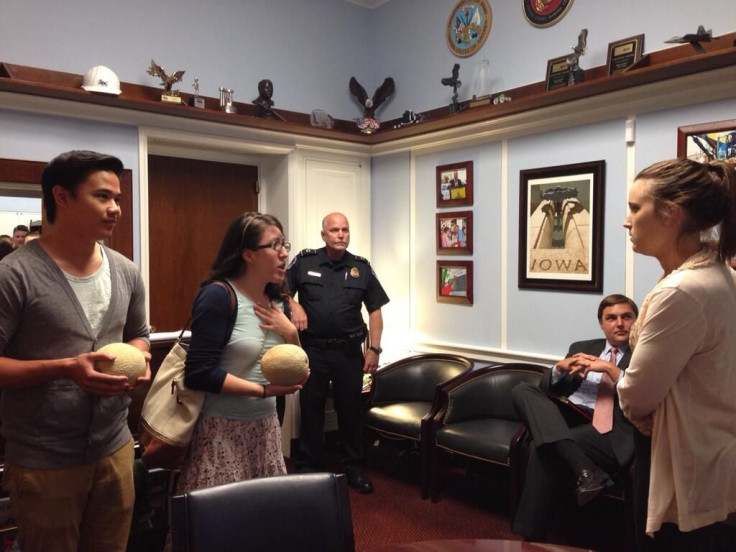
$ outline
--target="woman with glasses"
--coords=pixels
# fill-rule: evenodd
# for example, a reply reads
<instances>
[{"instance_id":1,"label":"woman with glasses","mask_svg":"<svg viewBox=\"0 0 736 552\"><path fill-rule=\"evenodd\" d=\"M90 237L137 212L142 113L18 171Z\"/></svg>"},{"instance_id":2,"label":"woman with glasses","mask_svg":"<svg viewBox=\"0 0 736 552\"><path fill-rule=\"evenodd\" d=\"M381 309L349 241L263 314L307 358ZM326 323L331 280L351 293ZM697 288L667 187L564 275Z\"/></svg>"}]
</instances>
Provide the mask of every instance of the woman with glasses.
<instances>
[{"instance_id":1,"label":"woman with glasses","mask_svg":"<svg viewBox=\"0 0 736 552\"><path fill-rule=\"evenodd\" d=\"M188 388L207 391L204 404L193 438L188 458L181 472L178 491L182 493L208 486L286 473L281 447L281 434L276 412L276 397L297 392L306 380L295 386L268 385L260 370L261 357L274 345L284 343L299 345L298 332L285 312L285 274L290 244L285 242L281 223L274 216L249 212L235 219L228 228L210 272L194 302L191 327L192 333L185 369L185 383Z\"/></svg>"}]
</instances>

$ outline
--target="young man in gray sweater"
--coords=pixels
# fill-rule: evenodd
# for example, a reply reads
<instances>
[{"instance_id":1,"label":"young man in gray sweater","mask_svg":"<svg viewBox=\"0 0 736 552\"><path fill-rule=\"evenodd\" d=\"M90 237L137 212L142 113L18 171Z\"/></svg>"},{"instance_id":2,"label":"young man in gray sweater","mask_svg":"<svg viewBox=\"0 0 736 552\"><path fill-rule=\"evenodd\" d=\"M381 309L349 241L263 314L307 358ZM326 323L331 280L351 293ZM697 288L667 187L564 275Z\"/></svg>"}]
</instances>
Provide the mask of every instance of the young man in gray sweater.
<instances>
[{"instance_id":1,"label":"young man in gray sweater","mask_svg":"<svg viewBox=\"0 0 736 552\"><path fill-rule=\"evenodd\" d=\"M95 352L107 343L126 342L142 350L150 361L144 285L137 267L130 260L98 243L110 236L120 215L122 161L114 157L87 151L70 151L53 159L43 172L42 183L47 228L41 237L0 261L0 374L2 434L6 441L3 485L10 494L12 514L19 526L19 543L23 552L95 550L125 551L134 503L133 473L133 442L127 423L130 385L126 377L108 375L95 371L95 361L113 356ZM150 366L139 381L150 380Z\"/></svg>"}]
</instances>

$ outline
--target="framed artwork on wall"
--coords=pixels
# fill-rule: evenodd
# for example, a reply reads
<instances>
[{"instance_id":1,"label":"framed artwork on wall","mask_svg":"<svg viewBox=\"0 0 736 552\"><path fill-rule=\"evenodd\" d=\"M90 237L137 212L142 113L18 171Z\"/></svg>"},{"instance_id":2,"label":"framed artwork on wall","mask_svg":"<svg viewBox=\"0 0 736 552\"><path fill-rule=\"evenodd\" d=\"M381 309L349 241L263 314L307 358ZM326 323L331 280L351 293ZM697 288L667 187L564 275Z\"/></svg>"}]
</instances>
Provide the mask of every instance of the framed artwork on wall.
<instances>
[{"instance_id":1,"label":"framed artwork on wall","mask_svg":"<svg viewBox=\"0 0 736 552\"><path fill-rule=\"evenodd\" d=\"M713 160L721 160L736 164L736 119L679 127L677 137L677 156L681 158L688 158L700 162L707 162Z\"/></svg>"},{"instance_id":2,"label":"framed artwork on wall","mask_svg":"<svg viewBox=\"0 0 736 552\"><path fill-rule=\"evenodd\" d=\"M451 164L436 166L436 183L437 205L438 208L469 206L473 205L473 161L468 161Z\"/></svg>"},{"instance_id":3,"label":"framed artwork on wall","mask_svg":"<svg viewBox=\"0 0 736 552\"><path fill-rule=\"evenodd\" d=\"M601 292L602 288L603 270L603 233L605 160L520 171L520 210L518 284L519 288Z\"/></svg>"},{"instance_id":4,"label":"framed artwork on wall","mask_svg":"<svg viewBox=\"0 0 736 552\"><path fill-rule=\"evenodd\" d=\"M472 211L437 212L436 217L437 255L450 255L473 254L473 215Z\"/></svg>"},{"instance_id":5,"label":"framed artwork on wall","mask_svg":"<svg viewBox=\"0 0 736 552\"><path fill-rule=\"evenodd\" d=\"M473 304L473 261L449 261L437 261L437 302L447 303L468 304Z\"/></svg>"}]
</instances>

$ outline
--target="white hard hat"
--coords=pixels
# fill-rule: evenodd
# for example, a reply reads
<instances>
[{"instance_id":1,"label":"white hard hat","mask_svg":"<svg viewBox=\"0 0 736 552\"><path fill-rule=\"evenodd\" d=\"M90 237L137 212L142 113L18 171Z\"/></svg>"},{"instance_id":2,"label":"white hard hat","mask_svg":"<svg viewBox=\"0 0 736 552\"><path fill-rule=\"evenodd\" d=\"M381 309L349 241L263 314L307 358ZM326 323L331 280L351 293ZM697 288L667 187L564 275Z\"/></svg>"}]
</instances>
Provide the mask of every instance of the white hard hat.
<instances>
[{"instance_id":1,"label":"white hard hat","mask_svg":"<svg viewBox=\"0 0 736 552\"><path fill-rule=\"evenodd\" d=\"M117 95L121 93L119 79L115 73L107 67L102 65L98 65L89 69L85 75L82 87L85 90L92 92L98 92Z\"/></svg>"}]
</instances>

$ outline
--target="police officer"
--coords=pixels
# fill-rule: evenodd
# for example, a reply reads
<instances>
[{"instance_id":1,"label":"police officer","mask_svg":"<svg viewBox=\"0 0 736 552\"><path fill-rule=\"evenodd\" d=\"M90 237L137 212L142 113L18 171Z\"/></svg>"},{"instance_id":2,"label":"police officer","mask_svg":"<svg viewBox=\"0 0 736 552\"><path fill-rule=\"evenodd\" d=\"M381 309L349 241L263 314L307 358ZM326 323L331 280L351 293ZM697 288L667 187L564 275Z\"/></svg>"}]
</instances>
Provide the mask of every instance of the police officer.
<instances>
[{"instance_id":1,"label":"police officer","mask_svg":"<svg viewBox=\"0 0 736 552\"><path fill-rule=\"evenodd\" d=\"M345 453L342 464L350 486L364 494L373 492L373 487L363 468L365 459L362 443L362 391L363 373L374 373L382 350L380 346L383 324L381 308L389 299L367 260L347 252L350 235L348 220L343 214L332 213L323 218L321 236L326 246L317 250L305 249L294 258L287 270L287 280L292 294L298 294L298 303L292 300L292 320L300 333L301 341L310 361L310 377L300 393L301 419L297 471L319 471L324 469L324 410L330 382L332 382L334 404L338 417L339 432ZM367 331L361 312L363 302L369 313L369 327ZM371 346L364 352L361 347L368 334Z\"/></svg>"}]
</instances>

